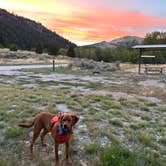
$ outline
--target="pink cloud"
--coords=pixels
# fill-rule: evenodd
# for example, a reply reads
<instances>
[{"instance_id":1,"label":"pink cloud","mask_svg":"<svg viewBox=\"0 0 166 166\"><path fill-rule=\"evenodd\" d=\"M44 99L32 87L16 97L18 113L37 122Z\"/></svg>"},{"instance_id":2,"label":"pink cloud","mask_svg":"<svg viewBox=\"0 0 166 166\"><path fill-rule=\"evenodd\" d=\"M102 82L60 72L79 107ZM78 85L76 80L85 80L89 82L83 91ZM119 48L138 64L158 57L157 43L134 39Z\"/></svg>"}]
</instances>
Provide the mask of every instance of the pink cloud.
<instances>
[{"instance_id":1,"label":"pink cloud","mask_svg":"<svg viewBox=\"0 0 166 166\"><path fill-rule=\"evenodd\" d=\"M140 12L136 11L118 11L101 9L99 10L89 10L82 12L77 12L61 17L60 15L43 12L25 12L20 11L19 13L25 16L29 16L31 18L43 23L44 25L60 34L69 39L75 42L83 40L94 41L94 42L106 40L110 40L110 39L126 35L133 35L144 36L148 29L152 29L152 27L165 27L166 23L166 19L144 14Z\"/></svg>"}]
</instances>

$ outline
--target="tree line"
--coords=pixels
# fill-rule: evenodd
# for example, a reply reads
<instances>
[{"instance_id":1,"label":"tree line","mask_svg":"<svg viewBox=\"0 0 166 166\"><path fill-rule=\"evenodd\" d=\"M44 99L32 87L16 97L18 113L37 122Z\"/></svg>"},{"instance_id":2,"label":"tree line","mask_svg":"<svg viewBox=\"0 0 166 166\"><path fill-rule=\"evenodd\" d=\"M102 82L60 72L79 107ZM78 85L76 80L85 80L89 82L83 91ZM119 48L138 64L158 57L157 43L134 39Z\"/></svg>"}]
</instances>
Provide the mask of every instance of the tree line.
<instances>
[{"instance_id":1,"label":"tree line","mask_svg":"<svg viewBox=\"0 0 166 166\"><path fill-rule=\"evenodd\" d=\"M137 44L137 43L138 42L134 41L131 43L126 43L126 45L122 47L119 47L121 46L111 48L111 47L102 48L100 47L87 47L89 46L75 47L77 46L73 44L68 45L68 47L64 49L65 48L60 48L56 43L52 44L51 44L46 47L40 42L37 43L36 48L33 49L38 53L43 53L43 52L56 56L59 54L64 55L71 57L83 58L92 59L96 61L113 62L119 61L121 62L138 63L139 55L139 51L130 47ZM142 43L143 44L166 44L166 32L162 32L156 31L155 32L147 33ZM148 54L153 55L157 55L155 59L151 59L145 60L145 63L159 63L161 64L166 63L166 51L150 51L152 52L148 52ZM11 44L9 48L14 51L18 49L17 48L15 44ZM0 47L3 47L3 41L0 36Z\"/></svg>"},{"instance_id":2,"label":"tree line","mask_svg":"<svg viewBox=\"0 0 166 166\"><path fill-rule=\"evenodd\" d=\"M120 47L121 46L111 48L111 47L102 48L100 47L76 47L74 56L80 58L85 58L92 59L97 61L112 62L119 61L121 62L138 63L139 59L139 51L135 49L132 48L132 46L139 44L135 41L132 41L134 42L123 44L126 46ZM147 33L142 43L143 44L166 44L166 32L162 32L156 31L155 32ZM161 64L166 63L166 51L150 51L146 54L155 55L155 59L144 59L143 62L146 63L157 63Z\"/></svg>"}]
</instances>

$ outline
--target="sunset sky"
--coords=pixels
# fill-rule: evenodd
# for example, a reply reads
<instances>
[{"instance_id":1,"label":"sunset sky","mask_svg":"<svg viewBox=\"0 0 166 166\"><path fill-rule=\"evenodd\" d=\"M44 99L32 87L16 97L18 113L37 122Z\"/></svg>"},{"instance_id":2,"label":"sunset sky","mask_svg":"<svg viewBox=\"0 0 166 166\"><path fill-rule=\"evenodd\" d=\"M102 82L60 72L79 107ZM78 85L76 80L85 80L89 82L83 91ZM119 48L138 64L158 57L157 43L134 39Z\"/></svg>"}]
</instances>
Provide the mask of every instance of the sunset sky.
<instances>
[{"instance_id":1,"label":"sunset sky","mask_svg":"<svg viewBox=\"0 0 166 166\"><path fill-rule=\"evenodd\" d=\"M0 7L16 14L22 16L26 17L41 23L45 26L53 31L55 31L62 36L79 45L89 44L91 43L103 41L109 41L115 38L127 35L134 35L144 37L147 32L156 31L154 30L166 31L166 0L0 0Z\"/></svg>"}]
</instances>

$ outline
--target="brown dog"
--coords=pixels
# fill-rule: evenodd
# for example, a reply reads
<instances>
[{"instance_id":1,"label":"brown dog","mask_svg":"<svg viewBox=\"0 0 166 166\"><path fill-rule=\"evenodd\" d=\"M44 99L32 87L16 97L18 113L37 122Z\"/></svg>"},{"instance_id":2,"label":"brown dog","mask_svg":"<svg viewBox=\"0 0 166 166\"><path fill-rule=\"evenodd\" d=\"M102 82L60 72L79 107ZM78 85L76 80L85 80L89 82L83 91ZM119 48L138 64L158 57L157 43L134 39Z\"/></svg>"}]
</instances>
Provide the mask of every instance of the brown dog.
<instances>
[{"instance_id":1,"label":"brown dog","mask_svg":"<svg viewBox=\"0 0 166 166\"><path fill-rule=\"evenodd\" d=\"M30 146L30 152L33 156L33 145L35 142L41 131L42 130L41 136L40 134L42 146L46 146L46 144L44 138L47 133L50 132L54 140L55 152L55 156L56 166L59 166L60 164L58 154L58 148L59 144L65 143L66 147L66 163L70 165L71 163L70 159L69 158L69 142L72 135L73 134L72 129L78 121L79 119L75 114L69 113L60 113L56 115L52 114L48 112L44 112L37 114L32 123L30 124L25 124L23 123L19 124L20 127L29 128L33 126L34 126L34 130L32 140Z\"/></svg>"}]
</instances>

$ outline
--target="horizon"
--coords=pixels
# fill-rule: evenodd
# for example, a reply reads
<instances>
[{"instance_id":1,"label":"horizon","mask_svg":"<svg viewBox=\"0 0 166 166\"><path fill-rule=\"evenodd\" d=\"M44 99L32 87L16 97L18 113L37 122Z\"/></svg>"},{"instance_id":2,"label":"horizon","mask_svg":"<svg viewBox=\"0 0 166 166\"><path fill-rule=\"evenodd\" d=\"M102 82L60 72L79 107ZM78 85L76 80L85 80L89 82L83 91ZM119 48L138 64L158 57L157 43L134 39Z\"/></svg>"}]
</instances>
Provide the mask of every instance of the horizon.
<instances>
[{"instance_id":1,"label":"horizon","mask_svg":"<svg viewBox=\"0 0 166 166\"><path fill-rule=\"evenodd\" d=\"M49 29L56 32L56 33L80 46L81 45L86 45L96 43L103 41L110 41L116 38L127 36L132 36L145 37L146 34L153 31L165 31L166 19L166 12L165 8L166 4L166 1L162 0L158 0L157 2L154 0L149 1L150 3L139 0L120 0L115 1L111 0L103 0L102 2L99 0L87 0L83 2L80 0L48 0L50 1L42 0L23 0L25 1L17 0L0 0L0 7L19 16L25 17L40 23Z\"/></svg>"}]
</instances>

